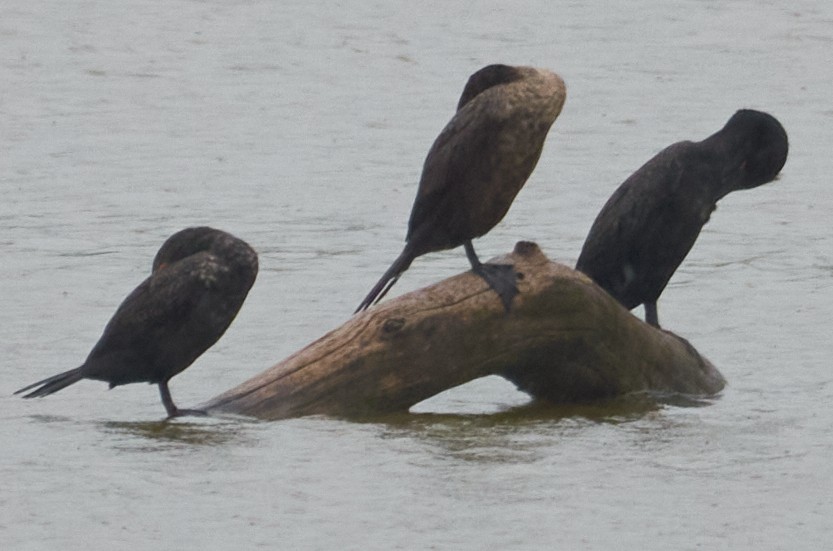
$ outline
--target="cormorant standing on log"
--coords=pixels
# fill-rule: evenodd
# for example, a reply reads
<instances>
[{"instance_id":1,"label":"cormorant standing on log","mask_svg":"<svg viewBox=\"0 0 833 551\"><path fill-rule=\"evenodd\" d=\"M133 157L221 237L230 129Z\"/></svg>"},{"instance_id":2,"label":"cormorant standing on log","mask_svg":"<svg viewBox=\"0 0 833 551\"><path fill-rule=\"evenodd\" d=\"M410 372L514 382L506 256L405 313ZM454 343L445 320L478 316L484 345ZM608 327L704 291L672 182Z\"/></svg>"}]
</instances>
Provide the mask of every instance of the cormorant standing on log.
<instances>
[{"instance_id":1,"label":"cormorant standing on log","mask_svg":"<svg viewBox=\"0 0 833 551\"><path fill-rule=\"evenodd\" d=\"M381 299L416 257L430 252L454 248L463 245L474 272L485 280L499 295L507 311L517 291L513 266L482 264L475 253L471 240L485 234L503 218L515 197L531 174L540 156L547 133L561 110L565 99L564 83L558 75L543 69L490 64L473 74L466 84L455 115L436 139L427 156L409 222L405 248L355 311L364 310Z\"/></svg>"},{"instance_id":2,"label":"cormorant standing on log","mask_svg":"<svg viewBox=\"0 0 833 551\"><path fill-rule=\"evenodd\" d=\"M700 142L683 141L667 147L630 176L612 195L597 217L582 248L576 268L589 276L628 309L644 303L646 322L658 327L657 300L671 277L690 250L720 199L732 191L756 187L774 180L787 160L788 140L785 130L775 118L764 112L745 109L736 112L721 130Z\"/></svg>"},{"instance_id":3,"label":"cormorant standing on log","mask_svg":"<svg viewBox=\"0 0 833 551\"><path fill-rule=\"evenodd\" d=\"M109 382L111 387L138 382L158 384L162 400L169 417L202 412L191 410L179 410L173 402L168 387L168 381L189 366L222 336L238 312L255 280L258 269L257 254L247 243L225 232L207 227L186 228L168 238L155 256L151 275L126 298L106 326L100 339L81 366L20 389L16 394L38 387L24 398L48 396L84 378Z\"/></svg>"}]
</instances>

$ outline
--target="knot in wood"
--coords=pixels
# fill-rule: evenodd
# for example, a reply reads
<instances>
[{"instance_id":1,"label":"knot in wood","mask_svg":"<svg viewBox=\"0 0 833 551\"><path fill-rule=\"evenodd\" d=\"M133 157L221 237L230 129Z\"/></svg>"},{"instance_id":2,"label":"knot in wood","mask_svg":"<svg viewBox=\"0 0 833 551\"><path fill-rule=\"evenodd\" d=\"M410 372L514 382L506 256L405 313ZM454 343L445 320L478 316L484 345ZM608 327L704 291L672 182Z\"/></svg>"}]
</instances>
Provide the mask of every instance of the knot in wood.
<instances>
[{"instance_id":1,"label":"knot in wood","mask_svg":"<svg viewBox=\"0 0 833 551\"><path fill-rule=\"evenodd\" d=\"M533 242L529 241L520 241L515 244L514 253L518 255L526 257L543 254L537 244Z\"/></svg>"},{"instance_id":2,"label":"knot in wood","mask_svg":"<svg viewBox=\"0 0 833 551\"><path fill-rule=\"evenodd\" d=\"M382 332L388 334L398 332L405 324L405 318L388 318L384 323L382 327Z\"/></svg>"}]
</instances>

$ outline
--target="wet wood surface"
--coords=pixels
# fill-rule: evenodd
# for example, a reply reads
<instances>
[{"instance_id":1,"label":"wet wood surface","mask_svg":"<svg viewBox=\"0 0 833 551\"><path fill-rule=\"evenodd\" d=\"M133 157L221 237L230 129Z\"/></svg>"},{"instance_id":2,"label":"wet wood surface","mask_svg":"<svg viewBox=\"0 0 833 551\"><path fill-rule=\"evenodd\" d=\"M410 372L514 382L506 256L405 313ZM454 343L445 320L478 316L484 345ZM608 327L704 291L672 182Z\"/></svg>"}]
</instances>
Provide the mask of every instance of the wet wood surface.
<instances>
[{"instance_id":1,"label":"wet wood surface","mask_svg":"<svg viewBox=\"0 0 833 551\"><path fill-rule=\"evenodd\" d=\"M501 375L535 398L556 403L580 403L634 393L681 394L707 396L719 392L726 383L721 374L684 339L648 325L630 313L584 275L548 259L534 243L519 242L512 253L489 261L514 264L520 293L514 300L511 312L506 313L497 295L478 277L468 271L422 289L386 301L356 316L281 362L201 406L210 412L242 414L269 420L316 414L350 417L406 411L411 406L452 387L488 375Z\"/></svg>"}]
</instances>

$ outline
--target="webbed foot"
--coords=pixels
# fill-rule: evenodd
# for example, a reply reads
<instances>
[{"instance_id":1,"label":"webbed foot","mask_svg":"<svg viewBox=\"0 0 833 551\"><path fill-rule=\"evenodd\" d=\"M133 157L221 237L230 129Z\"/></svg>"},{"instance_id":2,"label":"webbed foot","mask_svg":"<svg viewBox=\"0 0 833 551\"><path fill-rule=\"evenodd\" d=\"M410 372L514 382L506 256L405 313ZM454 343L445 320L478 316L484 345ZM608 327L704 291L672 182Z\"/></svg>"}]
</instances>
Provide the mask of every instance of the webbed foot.
<instances>
[{"instance_id":1,"label":"webbed foot","mask_svg":"<svg viewBox=\"0 0 833 551\"><path fill-rule=\"evenodd\" d=\"M187 416L206 416L209 414L205 411L196 409L184 409L174 408L173 411L169 411L169 416L165 419L168 420L178 417Z\"/></svg>"},{"instance_id":2,"label":"webbed foot","mask_svg":"<svg viewBox=\"0 0 833 551\"><path fill-rule=\"evenodd\" d=\"M512 265L498 264L491 264L485 263L473 268L472 271L486 281L489 286L497 293L502 302L507 313L510 312L512 300L519 292L516 284L517 274Z\"/></svg>"}]
</instances>

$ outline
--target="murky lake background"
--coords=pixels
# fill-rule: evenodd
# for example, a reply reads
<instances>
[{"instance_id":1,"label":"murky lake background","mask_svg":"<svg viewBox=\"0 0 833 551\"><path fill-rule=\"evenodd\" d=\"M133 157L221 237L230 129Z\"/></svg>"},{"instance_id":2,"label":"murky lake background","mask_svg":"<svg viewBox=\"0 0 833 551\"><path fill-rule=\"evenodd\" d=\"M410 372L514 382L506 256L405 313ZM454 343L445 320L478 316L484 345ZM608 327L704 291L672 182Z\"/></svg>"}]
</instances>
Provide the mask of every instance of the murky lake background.
<instances>
[{"instance_id":1,"label":"murky lake background","mask_svg":"<svg viewBox=\"0 0 833 551\"><path fill-rule=\"evenodd\" d=\"M833 514L831 327L833 276L831 165L833 4L819 1L445 2L435 5L361 1L322 5L309 2L143 0L70 2L7 0L0 5L0 358L0 546L4 549L821 549L829 544ZM208 224L233 232L260 251L261 273L240 315L223 340L171 384L179 405L195 405L249 378L343 322L400 250L424 155L451 115L468 74L493 61L544 66L562 74L569 97L536 171L503 223L476 244L483 257L506 253L520 239L536 240L551 258L573 265L594 216L617 185L658 150L680 139L701 139L720 128L736 109L747 106L772 112L790 133L791 155L778 183L725 198L659 303L663 325L687 338L719 367L730 383L721 397L703 407L520 409L527 399L498 377L478 381L419 404L412 414L362 424L318 417L268 423L234 419L182 419L165 425L156 387L136 384L108 391L103 383L84 382L44 400L23 401L13 390L81 363L122 298L147 275L155 250L168 235L188 225ZM400 294L468 269L462 250L419 258L392 292Z\"/></svg>"}]
</instances>

